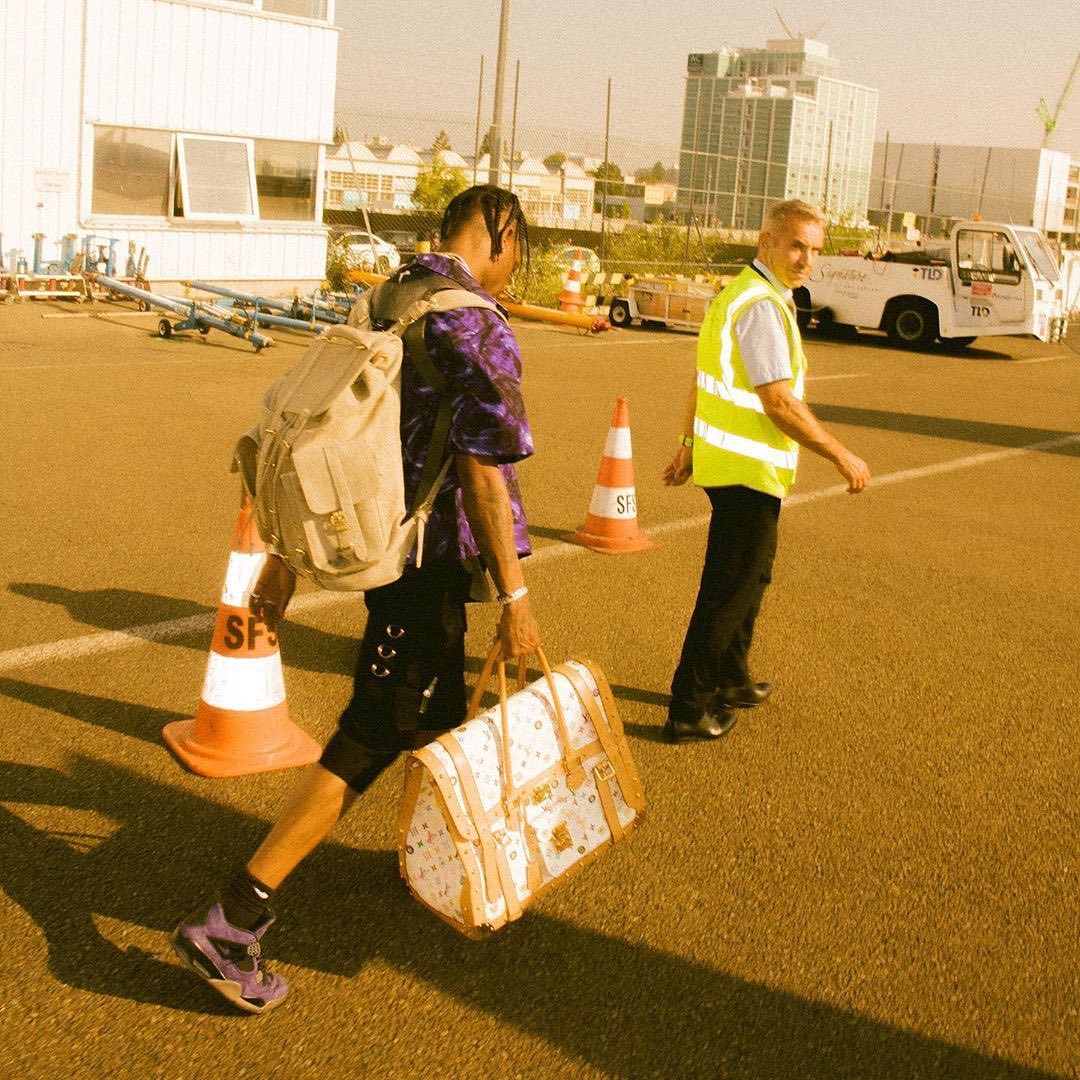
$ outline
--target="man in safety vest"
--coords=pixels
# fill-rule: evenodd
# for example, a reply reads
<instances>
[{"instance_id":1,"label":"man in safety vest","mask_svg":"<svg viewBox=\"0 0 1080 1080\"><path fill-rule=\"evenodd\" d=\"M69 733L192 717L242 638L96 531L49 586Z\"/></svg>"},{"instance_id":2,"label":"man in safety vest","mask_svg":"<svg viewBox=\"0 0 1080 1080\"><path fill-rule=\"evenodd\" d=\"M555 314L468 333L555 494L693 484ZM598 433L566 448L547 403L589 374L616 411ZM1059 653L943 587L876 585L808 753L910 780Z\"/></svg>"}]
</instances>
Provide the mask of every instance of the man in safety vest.
<instances>
[{"instance_id":1,"label":"man in safety vest","mask_svg":"<svg viewBox=\"0 0 1080 1080\"><path fill-rule=\"evenodd\" d=\"M751 680L748 653L760 604L771 575L781 503L794 480L800 444L833 462L854 495L870 483L868 465L827 432L803 401L806 365L791 292L805 283L823 246L824 232L821 212L803 201L789 200L770 207L760 234L757 256L712 302L700 329L697 350L697 375L688 400L676 454L662 476L666 485L681 485L691 477L710 499L712 510L705 561L699 591L674 678L665 736L674 743L723 736L736 721L736 709L753 707L768 698L772 684Z\"/></svg>"}]
</instances>

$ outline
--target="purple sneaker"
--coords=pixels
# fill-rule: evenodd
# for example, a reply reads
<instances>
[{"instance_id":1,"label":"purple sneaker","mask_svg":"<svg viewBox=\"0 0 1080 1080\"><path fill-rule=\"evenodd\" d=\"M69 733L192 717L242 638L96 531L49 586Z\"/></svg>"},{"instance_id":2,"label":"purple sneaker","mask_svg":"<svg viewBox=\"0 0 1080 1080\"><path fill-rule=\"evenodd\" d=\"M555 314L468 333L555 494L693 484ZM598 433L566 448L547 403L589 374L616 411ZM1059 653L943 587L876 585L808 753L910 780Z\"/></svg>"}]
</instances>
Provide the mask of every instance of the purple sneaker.
<instances>
[{"instance_id":1,"label":"purple sneaker","mask_svg":"<svg viewBox=\"0 0 1080 1080\"><path fill-rule=\"evenodd\" d=\"M180 923L171 936L172 946L181 960L236 1006L248 1012L261 1013L279 1004L289 991L287 981L281 976L260 968L261 939L274 920L270 915L250 931L235 926L226 921L220 903L216 903L203 915L197 911Z\"/></svg>"}]
</instances>

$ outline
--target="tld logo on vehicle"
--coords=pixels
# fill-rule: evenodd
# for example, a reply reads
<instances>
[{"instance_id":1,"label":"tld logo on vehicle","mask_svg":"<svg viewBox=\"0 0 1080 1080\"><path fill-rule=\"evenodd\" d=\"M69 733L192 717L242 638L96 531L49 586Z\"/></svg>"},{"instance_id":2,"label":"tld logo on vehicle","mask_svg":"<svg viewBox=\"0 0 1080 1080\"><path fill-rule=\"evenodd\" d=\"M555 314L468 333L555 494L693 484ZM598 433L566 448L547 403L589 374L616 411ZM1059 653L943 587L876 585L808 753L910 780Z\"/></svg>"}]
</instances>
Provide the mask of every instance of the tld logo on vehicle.
<instances>
[{"instance_id":1,"label":"tld logo on vehicle","mask_svg":"<svg viewBox=\"0 0 1080 1080\"><path fill-rule=\"evenodd\" d=\"M913 267L912 272L914 277L918 277L924 280L941 280L943 276L943 269L940 267Z\"/></svg>"}]
</instances>

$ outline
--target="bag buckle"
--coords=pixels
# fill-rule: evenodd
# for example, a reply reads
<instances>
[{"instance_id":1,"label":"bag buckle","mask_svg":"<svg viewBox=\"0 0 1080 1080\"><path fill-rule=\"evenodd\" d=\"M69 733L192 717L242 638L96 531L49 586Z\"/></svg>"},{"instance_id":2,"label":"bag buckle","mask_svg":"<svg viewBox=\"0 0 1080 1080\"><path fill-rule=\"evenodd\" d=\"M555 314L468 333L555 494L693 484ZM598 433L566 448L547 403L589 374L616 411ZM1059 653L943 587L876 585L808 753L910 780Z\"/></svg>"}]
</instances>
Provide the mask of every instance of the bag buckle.
<instances>
[{"instance_id":1,"label":"bag buckle","mask_svg":"<svg viewBox=\"0 0 1080 1080\"><path fill-rule=\"evenodd\" d=\"M614 768L609 760L605 760L594 767L593 773L596 780L604 782L609 782L616 777Z\"/></svg>"},{"instance_id":2,"label":"bag buckle","mask_svg":"<svg viewBox=\"0 0 1080 1080\"><path fill-rule=\"evenodd\" d=\"M340 534L348 531L349 527L345 514L342 511L338 510L329 514L326 523L327 530L336 534Z\"/></svg>"}]
</instances>

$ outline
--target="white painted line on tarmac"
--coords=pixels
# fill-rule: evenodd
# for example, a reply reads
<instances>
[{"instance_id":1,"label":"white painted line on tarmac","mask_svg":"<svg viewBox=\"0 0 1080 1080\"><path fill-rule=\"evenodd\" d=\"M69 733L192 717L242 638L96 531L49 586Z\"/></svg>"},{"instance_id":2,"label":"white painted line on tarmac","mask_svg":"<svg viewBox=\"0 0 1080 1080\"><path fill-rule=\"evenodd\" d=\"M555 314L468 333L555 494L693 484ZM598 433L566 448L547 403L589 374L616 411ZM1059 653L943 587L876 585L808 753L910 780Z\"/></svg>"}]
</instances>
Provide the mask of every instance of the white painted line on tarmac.
<instances>
[{"instance_id":1,"label":"white painted line on tarmac","mask_svg":"<svg viewBox=\"0 0 1080 1080\"><path fill-rule=\"evenodd\" d=\"M1008 361L1008 366L1016 366L1024 364L1028 364L1043 363L1057 360L1070 358L1070 354L1057 354L1049 357L1039 357Z\"/></svg>"},{"instance_id":2,"label":"white painted line on tarmac","mask_svg":"<svg viewBox=\"0 0 1080 1080\"><path fill-rule=\"evenodd\" d=\"M217 614L206 613L181 619L141 625L118 631L87 635L0 652L0 671L117 652L145 642L165 643L193 632L210 632ZM916 480L1011 459L1032 453L1080 443L1080 432L1017 447L987 452L873 477L870 490L898 483ZM361 594L325 592L306 593L292 602L290 610L296 613L317 610L343 602L361 603ZM530 557L527 566L583 555L590 549L565 543L544 546ZM844 483L796 494L785 500L785 510L823 499L848 494ZM703 514L651 527L648 535L658 537L708 525L709 515Z\"/></svg>"}]
</instances>

